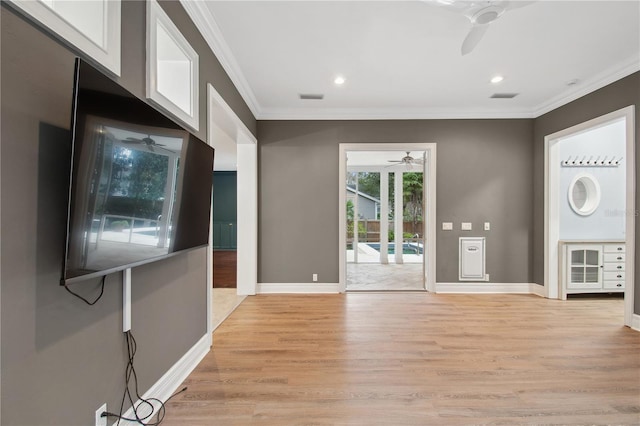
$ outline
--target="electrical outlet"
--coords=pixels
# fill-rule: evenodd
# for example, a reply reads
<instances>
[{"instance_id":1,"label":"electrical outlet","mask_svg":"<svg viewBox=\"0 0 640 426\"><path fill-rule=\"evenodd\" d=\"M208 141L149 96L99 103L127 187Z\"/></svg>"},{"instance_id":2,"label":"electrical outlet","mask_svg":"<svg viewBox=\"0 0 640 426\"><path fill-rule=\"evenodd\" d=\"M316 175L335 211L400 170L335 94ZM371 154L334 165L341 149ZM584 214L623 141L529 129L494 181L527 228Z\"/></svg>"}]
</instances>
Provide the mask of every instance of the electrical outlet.
<instances>
[{"instance_id":1,"label":"electrical outlet","mask_svg":"<svg viewBox=\"0 0 640 426\"><path fill-rule=\"evenodd\" d=\"M451 222L443 222L442 225L442 230L453 230L453 223Z\"/></svg>"},{"instance_id":2,"label":"electrical outlet","mask_svg":"<svg viewBox=\"0 0 640 426\"><path fill-rule=\"evenodd\" d=\"M490 281L490 276L487 272L487 274L485 274L485 281L488 281L486 282Z\"/></svg>"},{"instance_id":3,"label":"electrical outlet","mask_svg":"<svg viewBox=\"0 0 640 426\"><path fill-rule=\"evenodd\" d=\"M107 405L105 402L100 408L96 410L95 415L95 426L107 426L107 422L108 418L106 416L102 417L102 413L107 411Z\"/></svg>"},{"instance_id":4,"label":"electrical outlet","mask_svg":"<svg viewBox=\"0 0 640 426\"><path fill-rule=\"evenodd\" d=\"M312 278L313 282L317 282L318 280L318 274L314 273L312 276Z\"/></svg>"},{"instance_id":5,"label":"electrical outlet","mask_svg":"<svg viewBox=\"0 0 640 426\"><path fill-rule=\"evenodd\" d=\"M462 222L461 225L461 230L465 230L469 231L472 230L472 223L468 222Z\"/></svg>"}]
</instances>

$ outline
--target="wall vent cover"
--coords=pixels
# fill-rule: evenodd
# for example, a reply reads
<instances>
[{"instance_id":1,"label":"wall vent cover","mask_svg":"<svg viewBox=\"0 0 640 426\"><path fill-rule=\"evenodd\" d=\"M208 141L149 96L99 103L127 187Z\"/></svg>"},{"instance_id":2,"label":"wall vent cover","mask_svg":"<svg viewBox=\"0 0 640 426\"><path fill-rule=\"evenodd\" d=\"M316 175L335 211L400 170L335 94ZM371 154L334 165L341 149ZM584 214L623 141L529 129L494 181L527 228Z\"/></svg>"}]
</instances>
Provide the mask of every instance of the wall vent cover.
<instances>
[{"instance_id":1,"label":"wall vent cover","mask_svg":"<svg viewBox=\"0 0 640 426\"><path fill-rule=\"evenodd\" d=\"M517 96L519 94L517 93L496 93L492 95L491 94L490 98L497 99L511 99Z\"/></svg>"},{"instance_id":2,"label":"wall vent cover","mask_svg":"<svg viewBox=\"0 0 640 426\"><path fill-rule=\"evenodd\" d=\"M321 100L324 98L324 94L299 94L299 98L303 100Z\"/></svg>"}]
</instances>

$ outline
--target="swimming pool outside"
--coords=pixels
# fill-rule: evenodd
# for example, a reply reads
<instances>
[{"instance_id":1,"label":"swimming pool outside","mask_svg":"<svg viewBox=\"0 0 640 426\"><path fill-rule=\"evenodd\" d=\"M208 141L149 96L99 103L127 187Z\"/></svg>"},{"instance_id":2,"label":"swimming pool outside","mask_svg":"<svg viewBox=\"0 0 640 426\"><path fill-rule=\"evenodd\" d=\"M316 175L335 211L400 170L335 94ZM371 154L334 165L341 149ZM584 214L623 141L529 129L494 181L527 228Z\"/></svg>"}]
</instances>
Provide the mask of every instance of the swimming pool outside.
<instances>
[{"instance_id":1,"label":"swimming pool outside","mask_svg":"<svg viewBox=\"0 0 640 426\"><path fill-rule=\"evenodd\" d=\"M403 254L423 254L423 247L414 243L403 243ZM388 243L388 254L395 254L395 243ZM380 250L380 243L367 243L368 246L374 249L379 252Z\"/></svg>"}]
</instances>

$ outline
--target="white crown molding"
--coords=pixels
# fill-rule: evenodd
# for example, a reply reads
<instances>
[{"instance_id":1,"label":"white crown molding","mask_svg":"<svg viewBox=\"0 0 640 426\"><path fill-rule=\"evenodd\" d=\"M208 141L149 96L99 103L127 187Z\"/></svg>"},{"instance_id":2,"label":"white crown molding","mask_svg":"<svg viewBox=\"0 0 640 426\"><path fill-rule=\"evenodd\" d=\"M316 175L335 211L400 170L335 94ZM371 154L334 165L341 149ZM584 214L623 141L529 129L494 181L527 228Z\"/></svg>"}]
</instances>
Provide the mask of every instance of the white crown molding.
<instances>
[{"instance_id":1,"label":"white crown molding","mask_svg":"<svg viewBox=\"0 0 640 426\"><path fill-rule=\"evenodd\" d=\"M261 107L251 87L223 36L214 16L204 1L179 0L199 30L253 114L257 120L413 120L436 119L525 119L538 117L640 70L640 54L624 62L613 66L594 77L585 81L573 90L567 91L530 109L487 111L473 111L447 110L431 108L427 109L369 108L266 108Z\"/></svg>"},{"instance_id":2,"label":"white crown molding","mask_svg":"<svg viewBox=\"0 0 640 426\"><path fill-rule=\"evenodd\" d=\"M539 105L532 110L531 114L534 119L571 102L608 85L640 70L640 54L636 54L630 59L622 63L609 68L590 79L584 82L575 90L563 93Z\"/></svg>"},{"instance_id":3,"label":"white crown molding","mask_svg":"<svg viewBox=\"0 0 640 426\"><path fill-rule=\"evenodd\" d=\"M263 120L414 120L437 119L511 119L534 118L533 114L528 111L451 111L432 109L374 108L325 108L319 107L317 108L277 108L263 109L258 119Z\"/></svg>"},{"instance_id":4,"label":"white crown molding","mask_svg":"<svg viewBox=\"0 0 640 426\"><path fill-rule=\"evenodd\" d=\"M253 91L245 77L231 50L223 37L222 32L210 10L207 6L205 1L183 0L179 1L200 32L207 43L245 102L255 117L258 118L261 113L261 109Z\"/></svg>"}]
</instances>

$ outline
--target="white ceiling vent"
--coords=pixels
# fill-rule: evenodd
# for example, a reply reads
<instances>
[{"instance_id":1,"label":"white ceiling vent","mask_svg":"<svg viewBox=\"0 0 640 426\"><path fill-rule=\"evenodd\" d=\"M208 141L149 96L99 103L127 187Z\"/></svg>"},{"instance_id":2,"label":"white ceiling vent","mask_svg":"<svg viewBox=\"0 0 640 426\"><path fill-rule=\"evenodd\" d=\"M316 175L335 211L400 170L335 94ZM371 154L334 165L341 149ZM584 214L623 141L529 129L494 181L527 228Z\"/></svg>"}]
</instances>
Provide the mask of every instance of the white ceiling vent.
<instances>
[{"instance_id":1,"label":"white ceiling vent","mask_svg":"<svg viewBox=\"0 0 640 426\"><path fill-rule=\"evenodd\" d=\"M495 93L489 98L496 99L511 99L517 96L519 94L517 93Z\"/></svg>"},{"instance_id":2,"label":"white ceiling vent","mask_svg":"<svg viewBox=\"0 0 640 426\"><path fill-rule=\"evenodd\" d=\"M299 94L299 98L303 100L321 100L324 98L324 94Z\"/></svg>"}]
</instances>

